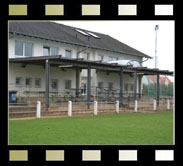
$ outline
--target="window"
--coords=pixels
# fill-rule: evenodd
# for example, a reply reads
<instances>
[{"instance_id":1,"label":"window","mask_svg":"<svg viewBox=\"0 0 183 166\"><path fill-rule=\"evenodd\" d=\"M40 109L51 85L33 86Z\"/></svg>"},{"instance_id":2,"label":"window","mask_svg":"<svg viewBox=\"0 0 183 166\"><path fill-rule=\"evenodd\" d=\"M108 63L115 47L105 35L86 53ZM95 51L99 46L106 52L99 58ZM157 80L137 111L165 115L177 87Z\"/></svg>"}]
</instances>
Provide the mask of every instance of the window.
<instances>
[{"instance_id":1,"label":"window","mask_svg":"<svg viewBox=\"0 0 183 166\"><path fill-rule=\"evenodd\" d=\"M133 91L134 89L134 85L132 83L130 86L130 91Z\"/></svg>"},{"instance_id":2,"label":"window","mask_svg":"<svg viewBox=\"0 0 183 166\"><path fill-rule=\"evenodd\" d=\"M41 86L41 79L40 78L36 78L35 81L35 86L36 88L40 88Z\"/></svg>"},{"instance_id":3,"label":"window","mask_svg":"<svg viewBox=\"0 0 183 166\"><path fill-rule=\"evenodd\" d=\"M49 56L50 54L50 48L48 47L43 47L43 56Z\"/></svg>"},{"instance_id":4,"label":"window","mask_svg":"<svg viewBox=\"0 0 183 166\"><path fill-rule=\"evenodd\" d=\"M118 60L118 57L115 57L109 56L109 61L114 61Z\"/></svg>"},{"instance_id":5,"label":"window","mask_svg":"<svg viewBox=\"0 0 183 166\"><path fill-rule=\"evenodd\" d=\"M31 78L26 78L25 83L26 88L27 87L31 87Z\"/></svg>"},{"instance_id":6,"label":"window","mask_svg":"<svg viewBox=\"0 0 183 166\"><path fill-rule=\"evenodd\" d=\"M98 59L99 61L103 61L103 55L98 55Z\"/></svg>"},{"instance_id":7,"label":"window","mask_svg":"<svg viewBox=\"0 0 183 166\"><path fill-rule=\"evenodd\" d=\"M23 43L18 41L15 41L15 55L23 56Z\"/></svg>"},{"instance_id":8,"label":"window","mask_svg":"<svg viewBox=\"0 0 183 166\"><path fill-rule=\"evenodd\" d=\"M116 61L118 60L118 57L113 57L113 60Z\"/></svg>"},{"instance_id":9,"label":"window","mask_svg":"<svg viewBox=\"0 0 183 166\"><path fill-rule=\"evenodd\" d=\"M44 46L43 49L43 56L49 56L58 55L58 47L54 47Z\"/></svg>"},{"instance_id":10,"label":"window","mask_svg":"<svg viewBox=\"0 0 183 166\"><path fill-rule=\"evenodd\" d=\"M66 80L65 83L65 89L71 89L71 80Z\"/></svg>"},{"instance_id":11,"label":"window","mask_svg":"<svg viewBox=\"0 0 183 166\"><path fill-rule=\"evenodd\" d=\"M16 82L15 80L16 84L15 82L16 86L21 86L22 84L22 78L20 77L16 77Z\"/></svg>"},{"instance_id":12,"label":"window","mask_svg":"<svg viewBox=\"0 0 183 166\"><path fill-rule=\"evenodd\" d=\"M51 55L58 55L58 48L56 47L51 47Z\"/></svg>"},{"instance_id":13,"label":"window","mask_svg":"<svg viewBox=\"0 0 183 166\"><path fill-rule=\"evenodd\" d=\"M98 85L99 88L103 88L103 82L99 82Z\"/></svg>"},{"instance_id":14,"label":"window","mask_svg":"<svg viewBox=\"0 0 183 166\"><path fill-rule=\"evenodd\" d=\"M51 87L53 90L57 90L58 86L58 81L54 79L52 80L51 81Z\"/></svg>"},{"instance_id":15,"label":"window","mask_svg":"<svg viewBox=\"0 0 183 166\"><path fill-rule=\"evenodd\" d=\"M69 58L73 57L71 55L71 50L65 50L65 57Z\"/></svg>"},{"instance_id":16,"label":"window","mask_svg":"<svg viewBox=\"0 0 183 166\"><path fill-rule=\"evenodd\" d=\"M113 60L113 57L109 56L108 60L109 58L109 61L111 61Z\"/></svg>"},{"instance_id":17,"label":"window","mask_svg":"<svg viewBox=\"0 0 183 166\"><path fill-rule=\"evenodd\" d=\"M128 84L125 84L125 91L128 91Z\"/></svg>"},{"instance_id":18,"label":"window","mask_svg":"<svg viewBox=\"0 0 183 166\"><path fill-rule=\"evenodd\" d=\"M15 41L15 55L19 56L23 56L30 57L32 56L32 52L33 44L31 43L24 43L19 41Z\"/></svg>"},{"instance_id":19,"label":"window","mask_svg":"<svg viewBox=\"0 0 183 166\"><path fill-rule=\"evenodd\" d=\"M109 90L112 90L113 88L113 83L111 81L108 85Z\"/></svg>"},{"instance_id":20,"label":"window","mask_svg":"<svg viewBox=\"0 0 183 166\"><path fill-rule=\"evenodd\" d=\"M25 48L25 56L30 57L32 56L32 44L28 43L26 43L24 44Z\"/></svg>"},{"instance_id":21,"label":"window","mask_svg":"<svg viewBox=\"0 0 183 166\"><path fill-rule=\"evenodd\" d=\"M83 53L82 56L83 59L85 60L89 60L89 54L87 53Z\"/></svg>"}]
</instances>

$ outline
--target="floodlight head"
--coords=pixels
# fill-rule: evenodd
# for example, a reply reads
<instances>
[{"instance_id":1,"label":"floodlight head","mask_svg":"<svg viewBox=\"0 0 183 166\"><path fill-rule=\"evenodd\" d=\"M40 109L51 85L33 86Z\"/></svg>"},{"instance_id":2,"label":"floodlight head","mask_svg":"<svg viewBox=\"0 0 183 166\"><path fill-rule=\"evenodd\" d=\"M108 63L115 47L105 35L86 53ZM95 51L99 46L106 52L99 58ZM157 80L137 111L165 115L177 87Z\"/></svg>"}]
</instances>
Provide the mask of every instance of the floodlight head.
<instances>
[{"instance_id":1,"label":"floodlight head","mask_svg":"<svg viewBox=\"0 0 183 166\"><path fill-rule=\"evenodd\" d=\"M155 30L158 30L159 29L159 25L156 25L155 28Z\"/></svg>"}]
</instances>

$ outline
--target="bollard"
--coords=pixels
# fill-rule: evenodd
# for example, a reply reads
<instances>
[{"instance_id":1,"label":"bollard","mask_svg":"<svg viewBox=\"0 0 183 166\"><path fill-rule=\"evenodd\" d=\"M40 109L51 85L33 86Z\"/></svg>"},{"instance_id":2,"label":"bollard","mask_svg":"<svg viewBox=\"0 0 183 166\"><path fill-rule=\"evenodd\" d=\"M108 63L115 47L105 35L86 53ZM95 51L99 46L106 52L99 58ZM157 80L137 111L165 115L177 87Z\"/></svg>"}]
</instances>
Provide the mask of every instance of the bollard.
<instances>
[{"instance_id":1,"label":"bollard","mask_svg":"<svg viewBox=\"0 0 183 166\"><path fill-rule=\"evenodd\" d=\"M167 110L170 110L170 99L167 99Z\"/></svg>"},{"instance_id":2,"label":"bollard","mask_svg":"<svg viewBox=\"0 0 183 166\"><path fill-rule=\"evenodd\" d=\"M72 115L72 101L68 101L68 116L71 117Z\"/></svg>"},{"instance_id":3,"label":"bollard","mask_svg":"<svg viewBox=\"0 0 183 166\"><path fill-rule=\"evenodd\" d=\"M135 101L135 112L137 112L138 108L138 103L136 99Z\"/></svg>"},{"instance_id":4,"label":"bollard","mask_svg":"<svg viewBox=\"0 0 183 166\"><path fill-rule=\"evenodd\" d=\"M39 101L37 101L37 110L36 117L39 118L41 117L41 102Z\"/></svg>"},{"instance_id":5,"label":"bollard","mask_svg":"<svg viewBox=\"0 0 183 166\"><path fill-rule=\"evenodd\" d=\"M98 107L98 102L96 101L94 101L94 115L97 115Z\"/></svg>"},{"instance_id":6,"label":"bollard","mask_svg":"<svg viewBox=\"0 0 183 166\"><path fill-rule=\"evenodd\" d=\"M117 99L116 104L116 113L119 114L119 101Z\"/></svg>"},{"instance_id":7,"label":"bollard","mask_svg":"<svg viewBox=\"0 0 183 166\"><path fill-rule=\"evenodd\" d=\"M154 105L153 103L154 107L154 111L158 110L157 109L157 102L158 101L154 100Z\"/></svg>"}]
</instances>

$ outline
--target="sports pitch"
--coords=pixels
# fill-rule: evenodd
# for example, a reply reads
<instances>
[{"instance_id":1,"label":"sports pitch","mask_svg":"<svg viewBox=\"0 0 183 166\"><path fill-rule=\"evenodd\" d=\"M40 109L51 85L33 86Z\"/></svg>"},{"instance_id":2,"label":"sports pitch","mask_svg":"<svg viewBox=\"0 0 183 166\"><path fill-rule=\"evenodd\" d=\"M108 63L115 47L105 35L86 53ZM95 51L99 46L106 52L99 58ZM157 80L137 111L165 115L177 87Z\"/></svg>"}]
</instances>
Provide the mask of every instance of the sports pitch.
<instances>
[{"instance_id":1,"label":"sports pitch","mask_svg":"<svg viewBox=\"0 0 183 166\"><path fill-rule=\"evenodd\" d=\"M46 118L27 120L9 120L9 145L127 145L166 145L173 145L173 112L167 111L168 112L146 113L130 113L106 115L88 116L66 117L50 118Z\"/></svg>"}]
</instances>

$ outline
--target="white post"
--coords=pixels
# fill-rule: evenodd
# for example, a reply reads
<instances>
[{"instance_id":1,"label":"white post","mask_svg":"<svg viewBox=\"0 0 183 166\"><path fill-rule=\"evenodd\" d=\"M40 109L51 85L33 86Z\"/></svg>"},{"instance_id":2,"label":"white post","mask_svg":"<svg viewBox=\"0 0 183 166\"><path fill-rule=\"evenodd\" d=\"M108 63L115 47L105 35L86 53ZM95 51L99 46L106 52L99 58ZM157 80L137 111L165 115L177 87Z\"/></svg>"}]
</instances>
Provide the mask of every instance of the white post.
<instances>
[{"instance_id":1,"label":"white post","mask_svg":"<svg viewBox=\"0 0 183 166\"><path fill-rule=\"evenodd\" d=\"M68 116L71 117L72 115L72 101L68 101Z\"/></svg>"},{"instance_id":2,"label":"white post","mask_svg":"<svg viewBox=\"0 0 183 166\"><path fill-rule=\"evenodd\" d=\"M170 107L170 99L167 99L167 108L169 111Z\"/></svg>"},{"instance_id":3,"label":"white post","mask_svg":"<svg viewBox=\"0 0 183 166\"><path fill-rule=\"evenodd\" d=\"M119 113L119 101L117 99L116 104L116 113L120 114Z\"/></svg>"},{"instance_id":4,"label":"white post","mask_svg":"<svg viewBox=\"0 0 183 166\"><path fill-rule=\"evenodd\" d=\"M41 117L41 102L39 101L37 101L37 110L36 117L39 118Z\"/></svg>"},{"instance_id":5,"label":"white post","mask_svg":"<svg viewBox=\"0 0 183 166\"><path fill-rule=\"evenodd\" d=\"M94 101L94 115L97 115L98 107L98 102L96 101Z\"/></svg>"},{"instance_id":6,"label":"white post","mask_svg":"<svg viewBox=\"0 0 183 166\"><path fill-rule=\"evenodd\" d=\"M154 107L154 111L158 110L157 109L157 102L158 101L154 100L154 105L153 103Z\"/></svg>"},{"instance_id":7,"label":"white post","mask_svg":"<svg viewBox=\"0 0 183 166\"><path fill-rule=\"evenodd\" d=\"M137 112L138 107L138 103L136 99L135 101L135 112Z\"/></svg>"}]
</instances>

